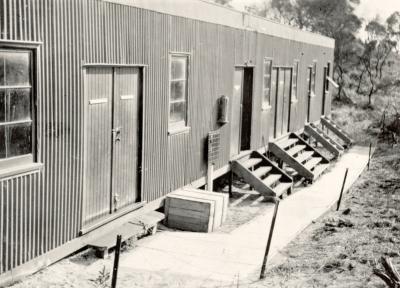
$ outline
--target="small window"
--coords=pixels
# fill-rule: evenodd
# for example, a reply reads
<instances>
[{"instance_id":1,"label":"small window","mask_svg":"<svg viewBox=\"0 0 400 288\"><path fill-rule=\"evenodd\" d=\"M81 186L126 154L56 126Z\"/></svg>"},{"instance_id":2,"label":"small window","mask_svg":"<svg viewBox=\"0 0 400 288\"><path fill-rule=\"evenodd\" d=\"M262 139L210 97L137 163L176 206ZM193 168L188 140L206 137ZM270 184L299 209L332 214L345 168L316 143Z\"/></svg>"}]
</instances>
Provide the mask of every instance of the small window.
<instances>
[{"instance_id":1,"label":"small window","mask_svg":"<svg viewBox=\"0 0 400 288\"><path fill-rule=\"evenodd\" d=\"M32 141L33 125L32 121L33 117L32 100L31 73L31 51L0 50L0 163L6 159L10 159L16 157L21 157L30 155L29 159L32 159L33 147Z\"/></svg>"},{"instance_id":2,"label":"small window","mask_svg":"<svg viewBox=\"0 0 400 288\"><path fill-rule=\"evenodd\" d=\"M292 78L292 102L293 102L297 101L298 93L298 81L299 65L299 61L295 61L294 64Z\"/></svg>"},{"instance_id":3,"label":"small window","mask_svg":"<svg viewBox=\"0 0 400 288\"><path fill-rule=\"evenodd\" d=\"M311 96L315 96L315 95L316 89L315 91L316 83L316 74L317 64L318 63L314 62L312 67L311 84Z\"/></svg>"},{"instance_id":4,"label":"small window","mask_svg":"<svg viewBox=\"0 0 400 288\"><path fill-rule=\"evenodd\" d=\"M271 101L271 78L272 64L272 60L270 59L266 59L264 60L263 71L263 94L262 107L263 109L267 109L270 105Z\"/></svg>"},{"instance_id":5,"label":"small window","mask_svg":"<svg viewBox=\"0 0 400 288\"><path fill-rule=\"evenodd\" d=\"M176 55L171 55L170 66L170 86L169 109L169 126L171 129L185 127L187 122L187 95L188 65L188 55Z\"/></svg>"}]
</instances>

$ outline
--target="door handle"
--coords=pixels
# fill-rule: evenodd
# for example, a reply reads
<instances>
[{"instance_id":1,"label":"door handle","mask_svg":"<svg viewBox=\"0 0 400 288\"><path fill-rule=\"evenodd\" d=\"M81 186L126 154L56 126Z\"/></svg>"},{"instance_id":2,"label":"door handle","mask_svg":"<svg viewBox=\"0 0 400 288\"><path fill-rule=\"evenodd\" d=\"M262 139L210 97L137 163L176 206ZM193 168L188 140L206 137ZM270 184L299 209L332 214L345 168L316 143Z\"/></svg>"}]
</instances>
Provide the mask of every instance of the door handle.
<instances>
[{"instance_id":1,"label":"door handle","mask_svg":"<svg viewBox=\"0 0 400 288\"><path fill-rule=\"evenodd\" d=\"M113 141L116 142L117 142L121 141L121 131L122 127L117 127L113 129L112 128L112 133Z\"/></svg>"}]
</instances>

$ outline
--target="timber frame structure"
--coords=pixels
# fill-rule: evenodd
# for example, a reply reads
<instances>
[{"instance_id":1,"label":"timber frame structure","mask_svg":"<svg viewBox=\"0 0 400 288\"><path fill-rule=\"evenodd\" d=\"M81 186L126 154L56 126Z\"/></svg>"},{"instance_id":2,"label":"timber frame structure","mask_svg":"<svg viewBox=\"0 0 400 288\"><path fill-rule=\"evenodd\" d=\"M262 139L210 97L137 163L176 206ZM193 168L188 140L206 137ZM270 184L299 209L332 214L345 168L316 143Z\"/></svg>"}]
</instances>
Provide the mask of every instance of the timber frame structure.
<instances>
[{"instance_id":1,"label":"timber frame structure","mask_svg":"<svg viewBox=\"0 0 400 288\"><path fill-rule=\"evenodd\" d=\"M0 116L0 147L0 284L15 281L52 263L87 245L98 235L136 215L162 207L165 195L187 185L199 187L207 183L207 138L210 131L219 131L219 155L214 162L214 179L229 172L233 161L239 175L247 175L269 197L291 190L291 177L262 154L268 145L285 143L285 153L304 149L308 152L296 159L305 165L305 155L313 158L312 165L323 164L325 160L294 138L305 130L305 124L320 121L321 116L330 117L331 95L327 76L332 75L334 40L200 0L52 0L46 1L24 0L0 1L0 111L21 111ZM220 113L227 115L227 121L220 121ZM22 97L20 103L12 97ZM303 172L313 178L313 172ZM18 134L12 125L19 126Z\"/></svg>"}]
</instances>

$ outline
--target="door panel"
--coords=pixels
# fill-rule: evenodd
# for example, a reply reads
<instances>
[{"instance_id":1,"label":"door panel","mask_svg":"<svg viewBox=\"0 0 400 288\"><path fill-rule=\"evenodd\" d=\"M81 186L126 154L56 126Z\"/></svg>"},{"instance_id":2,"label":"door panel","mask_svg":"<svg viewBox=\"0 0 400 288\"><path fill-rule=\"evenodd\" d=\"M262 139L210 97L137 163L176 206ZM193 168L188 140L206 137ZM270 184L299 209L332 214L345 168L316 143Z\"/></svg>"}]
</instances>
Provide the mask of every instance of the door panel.
<instances>
[{"instance_id":1,"label":"door panel","mask_svg":"<svg viewBox=\"0 0 400 288\"><path fill-rule=\"evenodd\" d=\"M282 124L283 119L284 99L284 71L281 69L279 69L278 76L278 88L276 104L276 137L280 137L282 134L283 125Z\"/></svg>"},{"instance_id":2,"label":"door panel","mask_svg":"<svg viewBox=\"0 0 400 288\"><path fill-rule=\"evenodd\" d=\"M271 122L272 126L270 132L269 139L272 140L275 138L277 133L276 121L277 112L276 114L277 100L277 92L278 85L277 87L278 81L278 71L277 67L272 69L271 80L271 104L272 110L275 113L271 113L271 118L272 116Z\"/></svg>"},{"instance_id":3,"label":"door panel","mask_svg":"<svg viewBox=\"0 0 400 288\"><path fill-rule=\"evenodd\" d=\"M326 67L324 67L323 74L323 91L322 104L321 115L325 115L326 105L327 93L329 93L329 91L327 91L327 84L326 86L327 81L326 81L328 74L327 75L328 68Z\"/></svg>"},{"instance_id":4,"label":"door panel","mask_svg":"<svg viewBox=\"0 0 400 288\"><path fill-rule=\"evenodd\" d=\"M140 142L139 127L140 127L139 114L139 98L140 100L139 73L138 68L115 68L114 75L114 100L113 133L113 159L112 182L112 189L114 200L114 210L120 209L138 201L139 196L138 189L138 154Z\"/></svg>"},{"instance_id":5,"label":"door panel","mask_svg":"<svg viewBox=\"0 0 400 288\"><path fill-rule=\"evenodd\" d=\"M85 91L87 103L86 104L86 118L87 122L86 127L86 146L85 161L86 167L85 171L84 216L84 225L90 224L105 215L110 214L110 209L111 197L110 193L111 181L111 139L110 135L112 120L112 68L91 68L86 71Z\"/></svg>"},{"instance_id":6,"label":"door panel","mask_svg":"<svg viewBox=\"0 0 400 288\"><path fill-rule=\"evenodd\" d=\"M307 70L307 84L308 92L307 90L306 113L306 123L310 122L311 104L311 99L312 79L312 67L308 67Z\"/></svg>"},{"instance_id":7,"label":"door panel","mask_svg":"<svg viewBox=\"0 0 400 288\"><path fill-rule=\"evenodd\" d=\"M231 103L232 107L231 122L231 131L230 156L233 157L240 153L240 142L241 134L240 130L241 122L242 107L241 107L243 88L243 77L244 73L243 69L237 68L234 73L234 78L232 99Z\"/></svg>"},{"instance_id":8,"label":"door panel","mask_svg":"<svg viewBox=\"0 0 400 288\"><path fill-rule=\"evenodd\" d=\"M290 114L290 109L291 81L291 69L289 68L285 68L284 71L284 87L283 102L283 106L282 129L282 134L286 134L289 130Z\"/></svg>"}]
</instances>

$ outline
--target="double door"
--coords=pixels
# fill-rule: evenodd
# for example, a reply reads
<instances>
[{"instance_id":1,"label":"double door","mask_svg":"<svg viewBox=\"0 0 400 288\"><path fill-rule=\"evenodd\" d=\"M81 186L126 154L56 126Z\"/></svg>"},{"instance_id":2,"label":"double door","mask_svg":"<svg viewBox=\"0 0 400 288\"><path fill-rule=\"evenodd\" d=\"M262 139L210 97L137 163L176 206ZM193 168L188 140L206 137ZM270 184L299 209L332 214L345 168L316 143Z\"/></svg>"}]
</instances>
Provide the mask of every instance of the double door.
<instances>
[{"instance_id":1,"label":"double door","mask_svg":"<svg viewBox=\"0 0 400 288\"><path fill-rule=\"evenodd\" d=\"M272 75L272 92L275 97L275 114L274 133L275 139L289 132L290 124L291 100L291 90L292 72L292 68L280 67L278 68L273 68Z\"/></svg>"},{"instance_id":2,"label":"double door","mask_svg":"<svg viewBox=\"0 0 400 288\"><path fill-rule=\"evenodd\" d=\"M83 221L83 227L92 225L121 210L128 209L140 200L140 181L141 129L141 68L129 67L118 68L108 67L92 67L86 69L85 78L85 159Z\"/></svg>"}]
</instances>

